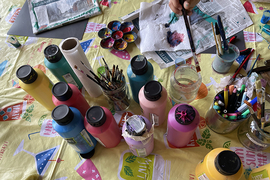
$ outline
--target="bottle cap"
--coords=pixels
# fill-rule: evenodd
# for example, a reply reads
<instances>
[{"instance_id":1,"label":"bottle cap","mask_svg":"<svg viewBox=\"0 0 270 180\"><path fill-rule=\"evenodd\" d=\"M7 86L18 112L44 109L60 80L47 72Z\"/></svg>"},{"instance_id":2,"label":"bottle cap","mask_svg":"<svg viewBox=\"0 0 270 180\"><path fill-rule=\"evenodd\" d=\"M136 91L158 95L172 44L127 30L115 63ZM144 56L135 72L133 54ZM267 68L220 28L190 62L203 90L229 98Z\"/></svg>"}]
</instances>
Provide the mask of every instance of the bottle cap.
<instances>
[{"instance_id":1,"label":"bottle cap","mask_svg":"<svg viewBox=\"0 0 270 180\"><path fill-rule=\"evenodd\" d=\"M143 116L132 115L134 116L129 117L126 122L126 130L128 133L129 134L135 136L140 136L144 134L146 129L146 125L145 120L141 117Z\"/></svg>"},{"instance_id":2,"label":"bottle cap","mask_svg":"<svg viewBox=\"0 0 270 180\"><path fill-rule=\"evenodd\" d=\"M20 67L19 67L17 71L16 70L16 75L20 80L26 84L30 84L34 82L37 79L38 75L36 71L29 65L24 65Z\"/></svg>"},{"instance_id":3,"label":"bottle cap","mask_svg":"<svg viewBox=\"0 0 270 180\"><path fill-rule=\"evenodd\" d=\"M53 44L48 46L47 46L44 51L45 58L46 58L49 62L54 63L58 62L62 57L63 55L58 46Z\"/></svg>"},{"instance_id":4,"label":"bottle cap","mask_svg":"<svg viewBox=\"0 0 270 180\"><path fill-rule=\"evenodd\" d=\"M106 121L106 115L103 109L99 106L93 106L87 110L86 115L87 122L91 125L95 127L99 127L103 125Z\"/></svg>"},{"instance_id":5,"label":"bottle cap","mask_svg":"<svg viewBox=\"0 0 270 180\"><path fill-rule=\"evenodd\" d=\"M215 159L215 166L216 168L221 174L226 175L231 175L236 174L239 170L241 166L241 161L239 157L235 152L229 150L225 150L221 152L220 152Z\"/></svg>"},{"instance_id":6,"label":"bottle cap","mask_svg":"<svg viewBox=\"0 0 270 180\"><path fill-rule=\"evenodd\" d=\"M181 104L176 108L175 113L175 118L177 122L183 125L188 125L192 123L195 118L196 114L196 113L193 108L193 107L186 104Z\"/></svg>"},{"instance_id":7,"label":"bottle cap","mask_svg":"<svg viewBox=\"0 0 270 180\"><path fill-rule=\"evenodd\" d=\"M134 56L131 60L131 67L134 74L138 75L142 75L146 73L148 69L148 63L146 58L142 55L138 55Z\"/></svg>"},{"instance_id":8,"label":"bottle cap","mask_svg":"<svg viewBox=\"0 0 270 180\"><path fill-rule=\"evenodd\" d=\"M59 82L55 84L52 88L52 94L60 101L67 101L72 96L73 92L69 85L65 82Z\"/></svg>"},{"instance_id":9,"label":"bottle cap","mask_svg":"<svg viewBox=\"0 0 270 180\"><path fill-rule=\"evenodd\" d=\"M94 149L89 152L85 154L80 154L81 157L85 159L89 159L94 155L95 151L95 149Z\"/></svg>"},{"instance_id":10,"label":"bottle cap","mask_svg":"<svg viewBox=\"0 0 270 180\"><path fill-rule=\"evenodd\" d=\"M51 114L51 117L60 125L66 125L68 124L73 120L74 114L71 110L67 105L61 104L63 105L60 105L54 108Z\"/></svg>"},{"instance_id":11,"label":"bottle cap","mask_svg":"<svg viewBox=\"0 0 270 180\"><path fill-rule=\"evenodd\" d=\"M158 101L156 100L160 99L162 90L162 85L157 81L151 80L153 81L149 81L145 84L144 89L144 94L146 99L150 101Z\"/></svg>"}]
</instances>

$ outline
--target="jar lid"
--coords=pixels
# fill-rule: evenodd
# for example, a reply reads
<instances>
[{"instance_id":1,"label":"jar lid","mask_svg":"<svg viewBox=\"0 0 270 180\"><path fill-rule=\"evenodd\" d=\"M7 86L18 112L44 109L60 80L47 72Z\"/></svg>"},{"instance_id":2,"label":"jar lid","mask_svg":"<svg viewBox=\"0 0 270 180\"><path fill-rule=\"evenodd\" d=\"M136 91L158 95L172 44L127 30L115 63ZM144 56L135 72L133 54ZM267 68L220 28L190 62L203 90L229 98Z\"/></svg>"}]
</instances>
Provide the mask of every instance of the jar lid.
<instances>
[{"instance_id":1,"label":"jar lid","mask_svg":"<svg viewBox=\"0 0 270 180\"><path fill-rule=\"evenodd\" d=\"M129 117L126 122L126 130L130 136L131 135L136 136L140 136L144 134L146 129L146 125L145 120L141 117L143 116L132 115L134 116Z\"/></svg>"},{"instance_id":2,"label":"jar lid","mask_svg":"<svg viewBox=\"0 0 270 180\"><path fill-rule=\"evenodd\" d=\"M86 115L87 122L91 125L95 127L99 127L103 125L106 121L106 115L102 107L98 106L93 106L87 110Z\"/></svg>"},{"instance_id":3,"label":"jar lid","mask_svg":"<svg viewBox=\"0 0 270 180\"><path fill-rule=\"evenodd\" d=\"M62 57L63 55L58 46L53 44L48 46L47 46L44 51L45 58L46 58L49 62L54 63L58 62Z\"/></svg>"},{"instance_id":4,"label":"jar lid","mask_svg":"<svg viewBox=\"0 0 270 180\"><path fill-rule=\"evenodd\" d=\"M73 119L74 118L74 114L68 106L64 104L63 104L61 105L60 105L54 108L51 114L52 118L60 125L66 125L70 123Z\"/></svg>"},{"instance_id":5,"label":"jar lid","mask_svg":"<svg viewBox=\"0 0 270 180\"><path fill-rule=\"evenodd\" d=\"M216 168L221 174L226 175L232 175L237 173L241 167L241 161L239 157L235 152L228 150L223 150L225 151L220 152L215 159L215 166Z\"/></svg>"},{"instance_id":6,"label":"jar lid","mask_svg":"<svg viewBox=\"0 0 270 180\"><path fill-rule=\"evenodd\" d=\"M144 89L144 94L146 99L150 101L155 101L159 99L160 99L162 90L162 85L157 81L151 80L153 81L149 81L145 84Z\"/></svg>"},{"instance_id":7,"label":"jar lid","mask_svg":"<svg viewBox=\"0 0 270 180\"><path fill-rule=\"evenodd\" d=\"M37 79L38 75L36 71L29 65L24 65L20 67L19 67L17 71L16 70L16 75L20 80L26 84L30 84L34 82Z\"/></svg>"},{"instance_id":8,"label":"jar lid","mask_svg":"<svg viewBox=\"0 0 270 180\"><path fill-rule=\"evenodd\" d=\"M188 125L192 123L195 118L196 114L196 113L193 108L192 106L185 104L180 104L175 110L175 118L177 122L183 125Z\"/></svg>"},{"instance_id":9,"label":"jar lid","mask_svg":"<svg viewBox=\"0 0 270 180\"><path fill-rule=\"evenodd\" d=\"M52 94L60 101L67 101L72 96L73 92L69 85L65 82L59 82L55 84L52 88Z\"/></svg>"},{"instance_id":10,"label":"jar lid","mask_svg":"<svg viewBox=\"0 0 270 180\"><path fill-rule=\"evenodd\" d=\"M131 68L134 74L138 75L142 75L146 73L148 69L148 65L147 60L143 55L138 55L134 56L131 60Z\"/></svg>"}]
</instances>

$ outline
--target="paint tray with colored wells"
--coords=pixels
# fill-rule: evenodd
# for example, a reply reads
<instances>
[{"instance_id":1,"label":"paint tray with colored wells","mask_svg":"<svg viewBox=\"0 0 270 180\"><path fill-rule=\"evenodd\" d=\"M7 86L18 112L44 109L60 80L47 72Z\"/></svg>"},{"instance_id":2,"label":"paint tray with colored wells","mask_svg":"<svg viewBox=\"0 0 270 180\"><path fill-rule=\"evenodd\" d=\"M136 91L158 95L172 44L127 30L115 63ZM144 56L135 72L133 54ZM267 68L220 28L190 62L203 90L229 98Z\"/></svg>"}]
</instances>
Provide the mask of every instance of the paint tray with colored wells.
<instances>
[{"instance_id":1,"label":"paint tray with colored wells","mask_svg":"<svg viewBox=\"0 0 270 180\"><path fill-rule=\"evenodd\" d=\"M133 31L132 30L134 29L134 25L130 22L126 22L122 23L118 21L111 21L107 26L106 28L101 28L103 29L99 30L98 35L102 40L100 42L100 46L105 49L112 49L119 50L121 51L126 49L129 43L130 43L134 42L137 38L137 34Z\"/></svg>"}]
</instances>

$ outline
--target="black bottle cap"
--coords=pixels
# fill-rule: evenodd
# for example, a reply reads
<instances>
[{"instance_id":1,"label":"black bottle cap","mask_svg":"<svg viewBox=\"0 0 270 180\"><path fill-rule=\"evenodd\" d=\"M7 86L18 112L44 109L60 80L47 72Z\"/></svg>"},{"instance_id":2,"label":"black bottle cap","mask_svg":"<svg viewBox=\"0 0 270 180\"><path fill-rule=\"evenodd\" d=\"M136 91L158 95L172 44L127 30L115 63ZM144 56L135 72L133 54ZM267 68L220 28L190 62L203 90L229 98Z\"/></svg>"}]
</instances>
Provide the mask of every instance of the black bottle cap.
<instances>
[{"instance_id":1,"label":"black bottle cap","mask_svg":"<svg viewBox=\"0 0 270 180\"><path fill-rule=\"evenodd\" d=\"M69 85L65 82L59 82L55 84L52 88L52 94L60 101L65 101L67 100L72 96L73 92Z\"/></svg>"},{"instance_id":2,"label":"black bottle cap","mask_svg":"<svg viewBox=\"0 0 270 180\"><path fill-rule=\"evenodd\" d=\"M34 82L37 79L38 75L36 71L29 65L24 65L20 67L19 67L17 71L16 70L16 75L20 80L26 84L30 84Z\"/></svg>"},{"instance_id":3,"label":"black bottle cap","mask_svg":"<svg viewBox=\"0 0 270 180\"><path fill-rule=\"evenodd\" d=\"M99 106L93 106L87 110L86 115L87 122L91 125L95 127L99 127L103 125L106 121L106 115L103 109Z\"/></svg>"},{"instance_id":4,"label":"black bottle cap","mask_svg":"<svg viewBox=\"0 0 270 180\"><path fill-rule=\"evenodd\" d=\"M146 73L148 69L148 63L146 58L142 55L138 55L134 56L131 60L131 67L134 74L138 75L142 75Z\"/></svg>"},{"instance_id":5,"label":"black bottle cap","mask_svg":"<svg viewBox=\"0 0 270 180\"><path fill-rule=\"evenodd\" d=\"M175 113L175 118L177 122L183 125L188 125L192 123L195 118L196 114L196 113L192 107L193 106L186 105L188 104L182 104L184 105L180 105L176 108Z\"/></svg>"},{"instance_id":6,"label":"black bottle cap","mask_svg":"<svg viewBox=\"0 0 270 180\"><path fill-rule=\"evenodd\" d=\"M54 108L51 114L52 118L60 125L66 125L68 124L73 120L74 114L71 110L67 105L61 104L63 105L60 105Z\"/></svg>"},{"instance_id":7,"label":"black bottle cap","mask_svg":"<svg viewBox=\"0 0 270 180\"><path fill-rule=\"evenodd\" d=\"M220 152L215 159L215 166L216 168L221 174L226 175L232 175L237 173L241 167L241 161L239 157L235 152L228 150L223 150L225 151Z\"/></svg>"},{"instance_id":8,"label":"black bottle cap","mask_svg":"<svg viewBox=\"0 0 270 180\"><path fill-rule=\"evenodd\" d=\"M63 55L58 46L53 44L48 46L47 46L44 51L45 58L46 58L49 62L54 63L58 62L62 57Z\"/></svg>"},{"instance_id":9,"label":"black bottle cap","mask_svg":"<svg viewBox=\"0 0 270 180\"><path fill-rule=\"evenodd\" d=\"M80 154L81 157L85 159L89 159L94 155L95 151L95 149L94 149L89 152L85 154Z\"/></svg>"},{"instance_id":10,"label":"black bottle cap","mask_svg":"<svg viewBox=\"0 0 270 180\"><path fill-rule=\"evenodd\" d=\"M155 101L159 99L160 99L162 90L162 85L157 81L151 80L153 81L149 81L145 84L144 89L144 94L146 99L150 101Z\"/></svg>"}]
</instances>

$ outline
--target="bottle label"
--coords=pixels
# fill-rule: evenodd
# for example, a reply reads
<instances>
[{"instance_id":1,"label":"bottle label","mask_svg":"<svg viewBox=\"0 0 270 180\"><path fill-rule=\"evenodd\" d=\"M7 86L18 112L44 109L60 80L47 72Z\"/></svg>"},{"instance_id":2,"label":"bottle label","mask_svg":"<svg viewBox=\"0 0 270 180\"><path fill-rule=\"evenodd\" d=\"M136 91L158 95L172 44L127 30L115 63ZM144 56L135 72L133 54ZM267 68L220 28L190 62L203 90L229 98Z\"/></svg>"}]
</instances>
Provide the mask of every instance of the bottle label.
<instances>
[{"instance_id":1,"label":"bottle label","mask_svg":"<svg viewBox=\"0 0 270 180\"><path fill-rule=\"evenodd\" d=\"M209 179L204 172L203 174L202 174L198 176L198 180L209 180Z\"/></svg>"},{"instance_id":2,"label":"bottle label","mask_svg":"<svg viewBox=\"0 0 270 180\"><path fill-rule=\"evenodd\" d=\"M78 84L76 82L73 78L70 73L68 73L62 76L66 82L74 85L78 88L79 88Z\"/></svg>"},{"instance_id":3,"label":"bottle label","mask_svg":"<svg viewBox=\"0 0 270 180\"><path fill-rule=\"evenodd\" d=\"M146 149L144 148L140 149L136 149L136 150L138 157L144 156L148 155L146 153Z\"/></svg>"},{"instance_id":4,"label":"bottle label","mask_svg":"<svg viewBox=\"0 0 270 180\"><path fill-rule=\"evenodd\" d=\"M99 138L95 137L94 137L102 146L106 147Z\"/></svg>"},{"instance_id":5,"label":"bottle label","mask_svg":"<svg viewBox=\"0 0 270 180\"><path fill-rule=\"evenodd\" d=\"M253 173L250 174L252 180L269 180L269 176L266 169L263 170L259 172Z\"/></svg>"},{"instance_id":6,"label":"bottle label","mask_svg":"<svg viewBox=\"0 0 270 180\"><path fill-rule=\"evenodd\" d=\"M73 147L73 149L79 153L87 151L89 149L89 145L90 147L94 146L94 145L90 137L84 128L77 136L70 138L65 138L65 139L69 145Z\"/></svg>"},{"instance_id":7,"label":"bottle label","mask_svg":"<svg viewBox=\"0 0 270 180\"><path fill-rule=\"evenodd\" d=\"M155 114L151 113L150 114L150 120L152 123L153 125L153 122L155 126L159 126L159 116Z\"/></svg>"}]
</instances>

